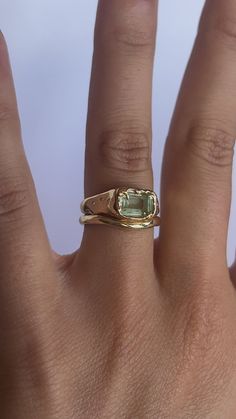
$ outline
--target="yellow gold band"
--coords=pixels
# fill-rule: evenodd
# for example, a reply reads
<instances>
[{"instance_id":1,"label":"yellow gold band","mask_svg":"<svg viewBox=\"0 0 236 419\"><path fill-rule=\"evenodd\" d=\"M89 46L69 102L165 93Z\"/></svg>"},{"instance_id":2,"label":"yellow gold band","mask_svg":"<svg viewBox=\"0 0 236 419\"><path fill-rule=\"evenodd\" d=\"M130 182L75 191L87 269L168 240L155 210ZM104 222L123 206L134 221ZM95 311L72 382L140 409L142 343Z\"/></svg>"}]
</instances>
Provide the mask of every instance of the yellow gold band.
<instances>
[{"instance_id":1,"label":"yellow gold band","mask_svg":"<svg viewBox=\"0 0 236 419\"><path fill-rule=\"evenodd\" d=\"M85 216L81 216L80 221L81 224L91 224L98 225L100 224L111 225L123 228L134 229L132 230L143 229L152 228L160 225L160 217L156 216L151 220L145 222L145 221L137 223L129 223L124 220L120 219L121 220L110 217L106 217L101 215L83 215Z\"/></svg>"},{"instance_id":2,"label":"yellow gold band","mask_svg":"<svg viewBox=\"0 0 236 419\"><path fill-rule=\"evenodd\" d=\"M84 214L80 219L80 224L102 224L135 230L142 229L152 228L160 225L159 208L159 203L156 194L151 190L127 188L126 186L122 188L114 189L85 199L81 205L81 210Z\"/></svg>"}]
</instances>

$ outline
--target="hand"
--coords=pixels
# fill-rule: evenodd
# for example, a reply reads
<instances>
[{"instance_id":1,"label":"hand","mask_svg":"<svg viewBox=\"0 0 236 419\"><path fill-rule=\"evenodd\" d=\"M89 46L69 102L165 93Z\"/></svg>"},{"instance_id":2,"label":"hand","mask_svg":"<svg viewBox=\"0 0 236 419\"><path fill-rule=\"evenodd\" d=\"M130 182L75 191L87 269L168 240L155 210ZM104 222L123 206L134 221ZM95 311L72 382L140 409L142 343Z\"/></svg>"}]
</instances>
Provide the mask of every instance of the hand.
<instances>
[{"instance_id":1,"label":"hand","mask_svg":"<svg viewBox=\"0 0 236 419\"><path fill-rule=\"evenodd\" d=\"M47 238L32 179L23 149L15 96L6 45L2 35L0 43L0 403L1 419L62 419L123 418L188 419L193 418L236 419L236 322L235 269L228 270L226 258L226 241L230 208L233 149L236 130L236 4L234 0L207 0L192 56L186 72L169 133L164 159L161 200L161 228L158 242L153 241L153 230L129 231L103 226L86 226L81 248L72 255L60 256L52 252ZM120 186L152 188L151 145L151 98L153 61L156 27L157 4L156 0L100 0L95 35L95 48L89 104L86 154L85 193L87 197Z\"/></svg>"}]
</instances>

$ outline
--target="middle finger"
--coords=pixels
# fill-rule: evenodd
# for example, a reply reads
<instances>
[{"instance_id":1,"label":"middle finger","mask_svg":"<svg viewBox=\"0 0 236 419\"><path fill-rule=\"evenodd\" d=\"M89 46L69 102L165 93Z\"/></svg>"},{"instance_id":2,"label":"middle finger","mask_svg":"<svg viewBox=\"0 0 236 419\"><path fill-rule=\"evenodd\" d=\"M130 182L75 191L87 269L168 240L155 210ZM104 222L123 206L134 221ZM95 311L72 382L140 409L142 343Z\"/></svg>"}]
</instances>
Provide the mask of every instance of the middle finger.
<instances>
[{"instance_id":1,"label":"middle finger","mask_svg":"<svg viewBox=\"0 0 236 419\"><path fill-rule=\"evenodd\" d=\"M215 288L215 277L225 281L228 271L226 257L226 246L230 207L233 153L236 131L236 98L235 94L236 78L236 4L234 0L207 0L200 23L198 35L182 86L171 127L166 150L164 168L162 210L162 223L160 235L160 241L159 268L175 272L179 268L184 275L180 275L182 282L184 277L188 279L187 272L196 272L195 278L199 287L201 276L205 282L205 276L213 278ZM179 285L174 277L174 286Z\"/></svg>"}]
</instances>

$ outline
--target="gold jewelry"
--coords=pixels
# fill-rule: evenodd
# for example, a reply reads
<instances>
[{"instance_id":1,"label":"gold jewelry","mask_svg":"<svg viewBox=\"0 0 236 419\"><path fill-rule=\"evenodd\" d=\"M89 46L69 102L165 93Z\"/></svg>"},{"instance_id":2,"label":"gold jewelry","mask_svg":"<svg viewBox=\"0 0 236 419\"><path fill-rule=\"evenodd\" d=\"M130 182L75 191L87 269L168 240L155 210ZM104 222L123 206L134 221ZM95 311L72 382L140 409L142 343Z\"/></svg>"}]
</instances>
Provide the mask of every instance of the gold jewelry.
<instances>
[{"instance_id":1,"label":"gold jewelry","mask_svg":"<svg viewBox=\"0 0 236 419\"><path fill-rule=\"evenodd\" d=\"M127 188L123 187L123 188L114 189L88 198L83 201L81 205L81 210L84 215L80 218L80 224L103 224L116 226L131 229L144 229L154 227L160 225L159 208L159 204L157 196L154 192L150 190Z\"/></svg>"}]
</instances>

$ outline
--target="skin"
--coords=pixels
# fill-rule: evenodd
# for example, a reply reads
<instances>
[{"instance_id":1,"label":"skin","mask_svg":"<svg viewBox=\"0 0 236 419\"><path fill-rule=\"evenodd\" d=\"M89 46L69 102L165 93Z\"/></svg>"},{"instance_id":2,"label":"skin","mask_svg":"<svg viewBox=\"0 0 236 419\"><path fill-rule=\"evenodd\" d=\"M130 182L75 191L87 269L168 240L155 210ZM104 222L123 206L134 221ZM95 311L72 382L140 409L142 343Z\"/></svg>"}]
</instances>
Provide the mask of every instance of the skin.
<instances>
[{"instance_id":1,"label":"skin","mask_svg":"<svg viewBox=\"0 0 236 419\"><path fill-rule=\"evenodd\" d=\"M104 226L86 226L80 249L72 255L62 256L56 254L50 247L40 211L32 178L23 148L15 95L6 44L2 34L0 38L0 379L0 403L1 419L143 418L176 419L236 419L236 326L235 265L228 269L226 257L226 243L230 209L233 151L236 132L236 2L232 0L208 0L205 5L192 55L185 75L168 135L163 164L161 199L161 227L158 241L153 240L153 230L132 232ZM95 46L88 113L86 149L85 195L89 196L119 186L153 188L151 160L151 103L153 60L155 45L158 6L156 0L100 0L95 33Z\"/></svg>"}]
</instances>

